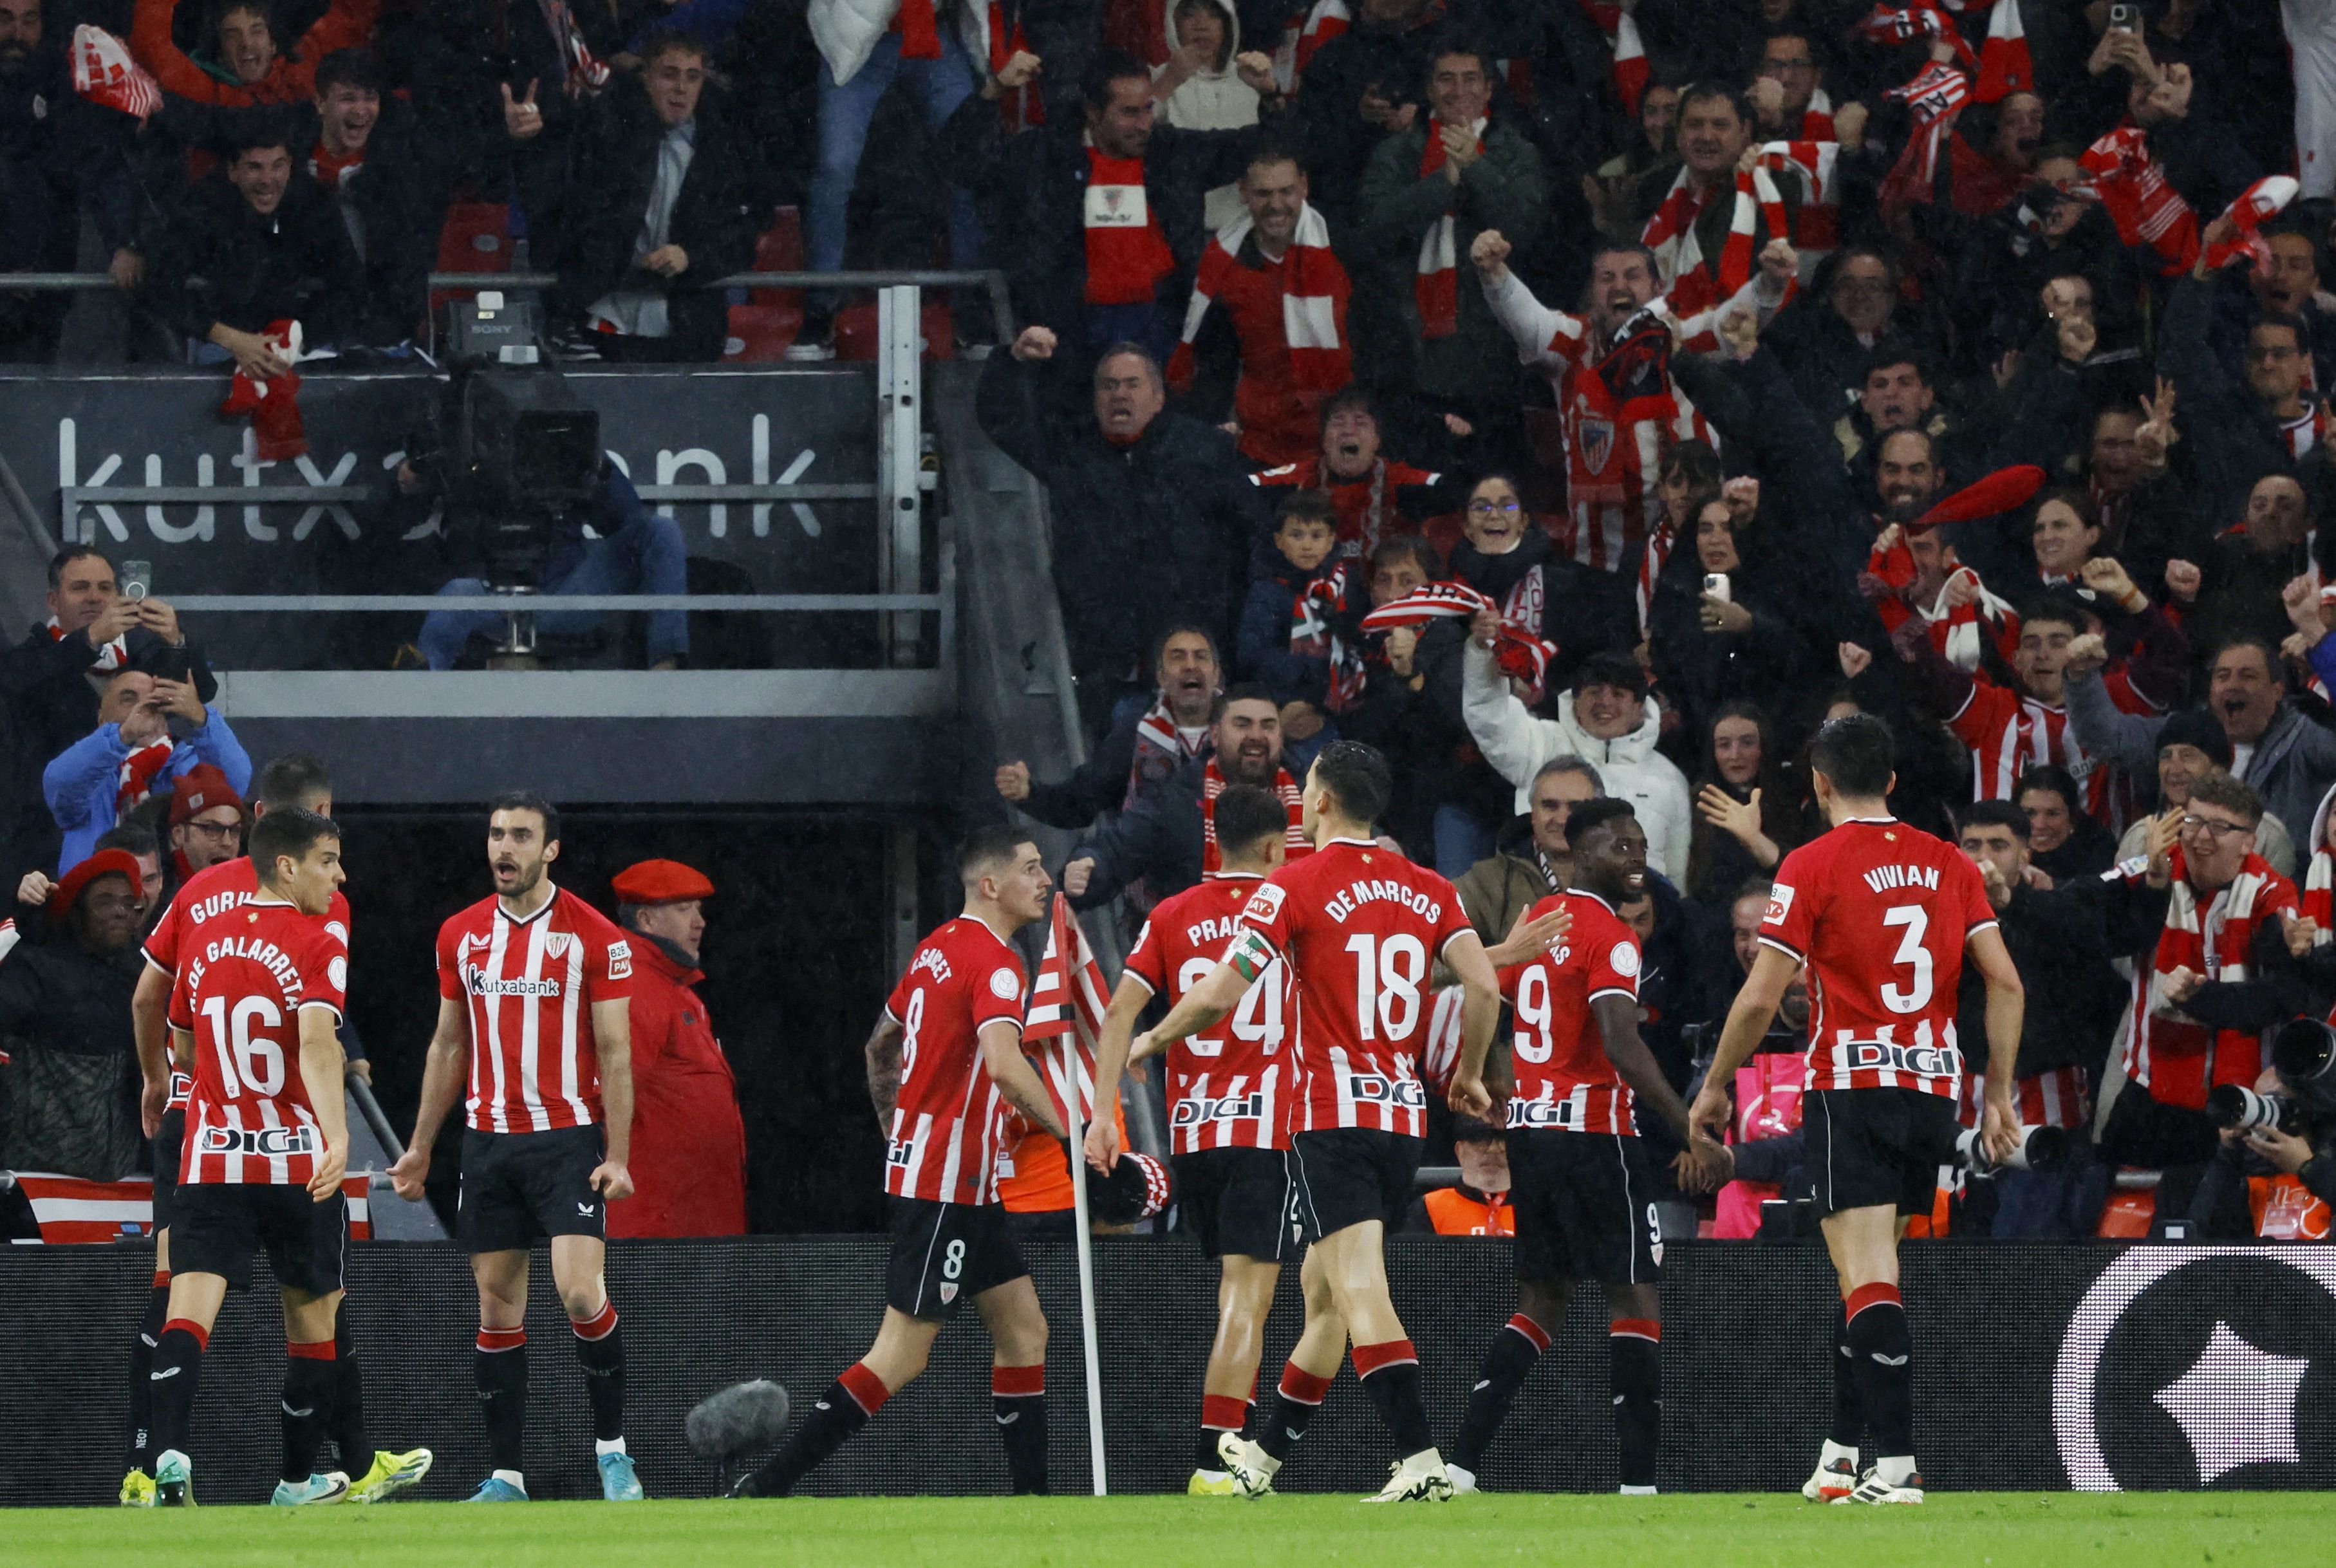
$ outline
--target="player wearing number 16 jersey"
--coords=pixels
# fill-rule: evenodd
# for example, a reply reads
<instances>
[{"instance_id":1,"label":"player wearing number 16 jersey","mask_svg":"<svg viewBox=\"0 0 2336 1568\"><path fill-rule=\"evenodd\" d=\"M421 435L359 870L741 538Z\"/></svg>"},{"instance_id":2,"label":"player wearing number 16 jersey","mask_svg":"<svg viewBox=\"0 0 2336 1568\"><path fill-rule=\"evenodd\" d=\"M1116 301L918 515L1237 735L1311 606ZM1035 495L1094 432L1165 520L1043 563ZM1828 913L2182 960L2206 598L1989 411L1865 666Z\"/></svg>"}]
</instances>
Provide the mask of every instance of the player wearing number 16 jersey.
<instances>
[{"instance_id":1,"label":"player wearing number 16 jersey","mask_svg":"<svg viewBox=\"0 0 2336 1568\"><path fill-rule=\"evenodd\" d=\"M1978 872L1957 847L1890 817L1886 797L1894 782L1890 733L1878 718L1858 715L1827 723L1810 745L1815 798L1834 827L1780 863L1759 935L1760 951L1731 1010L1691 1120L1715 1135L1729 1116L1726 1087L1759 1042L1793 974L1808 970L1810 1045L1805 1124L1822 1226L1841 1278L1833 1429L1804 1495L1832 1502L1921 1504L1923 1494L1912 1444L1912 1343L1899 1290L1896 1246L1907 1215L1930 1209L1937 1168L1952 1153L1962 1066L1954 1022L1966 950L1986 983L1989 1057L1982 1133L1992 1157L2008 1157L2018 1137L2010 1095L2025 998ZM1861 1428L1873 1437L1873 1464L1857 1472Z\"/></svg>"},{"instance_id":2,"label":"player wearing number 16 jersey","mask_svg":"<svg viewBox=\"0 0 2336 1568\"><path fill-rule=\"evenodd\" d=\"M1051 883L1036 844L1007 826L978 830L959 852L965 911L925 938L896 987L867 1046L870 1088L888 1138L885 1180L892 1236L884 1317L870 1350L834 1381L771 1461L733 1487L733 1496L783 1496L859 1431L890 1398L922 1372L941 1326L965 1300L972 1300L993 1339L993 1405L1015 1494L1044 1494L1047 1481L1044 1380L1047 1323L996 1191L1000 1100L1060 1140L1067 1135L1040 1078L1021 1050L1026 975L1008 939L1045 915Z\"/></svg>"},{"instance_id":3,"label":"player wearing number 16 jersey","mask_svg":"<svg viewBox=\"0 0 2336 1568\"><path fill-rule=\"evenodd\" d=\"M1429 1027L1429 969L1438 956L1449 961L1465 990L1463 1059L1452 1089L1455 1108L1482 1115L1489 1107L1480 1072L1499 1014L1497 978L1449 882L1373 842L1372 825L1389 798L1387 762L1370 746L1341 740L1324 748L1309 771L1302 799L1316 852L1270 875L1251 897L1225 960L1192 988L1136 1047L1142 1054L1197 1034L1228 1013L1278 962L1288 966L1297 992L1303 1094L1293 1105L1290 1162L1302 1233L1312 1247L1306 1268L1307 1320L1267 1434L1292 1442L1312 1410L1290 1394L1294 1374L1303 1393L1326 1388L1350 1335L1358 1373L1397 1441L1398 1458L1377 1501L1445 1501L1453 1492L1426 1421L1416 1355L1387 1294L1382 1243L1388 1219L1407 1205L1422 1139L1426 1095L1415 1066ZM1228 1473L1251 1495L1268 1489L1280 1461L1269 1446L1225 1445Z\"/></svg>"},{"instance_id":4,"label":"player wearing number 16 jersey","mask_svg":"<svg viewBox=\"0 0 2336 1568\"><path fill-rule=\"evenodd\" d=\"M1286 1125L1297 1065L1287 966L1276 962L1217 1026L1167 1047L1167 1079L1174 1183L1182 1221L1195 1230L1204 1256L1221 1261L1218 1321L1204 1378L1201 1427L1189 1493L1202 1495L1239 1495L1222 1456L1225 1444L1237 1442L1246 1419L1283 1257L1292 1251ZM1116 1094L1135 1019L1156 995L1172 1006L1215 969L1237 932L1239 917L1264 878L1282 864L1288 826L1286 807L1264 789L1236 784L1214 803L1222 868L1155 907L1130 954L1103 1025L1095 1067L1099 1101L1085 1139L1090 1164L1108 1173L1117 1161Z\"/></svg>"}]
</instances>

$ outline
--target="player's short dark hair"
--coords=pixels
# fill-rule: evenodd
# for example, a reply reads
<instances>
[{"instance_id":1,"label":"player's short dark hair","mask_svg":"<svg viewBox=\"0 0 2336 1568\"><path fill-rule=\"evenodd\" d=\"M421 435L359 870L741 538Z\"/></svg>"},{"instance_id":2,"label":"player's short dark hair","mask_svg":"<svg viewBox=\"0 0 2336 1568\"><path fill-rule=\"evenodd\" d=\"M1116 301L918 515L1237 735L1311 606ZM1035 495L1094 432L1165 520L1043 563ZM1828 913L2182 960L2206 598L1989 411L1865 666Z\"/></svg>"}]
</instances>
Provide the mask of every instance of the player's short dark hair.
<instances>
[{"instance_id":1,"label":"player's short dark hair","mask_svg":"<svg viewBox=\"0 0 2336 1568\"><path fill-rule=\"evenodd\" d=\"M1104 48L1093 57L1081 77L1081 95L1086 108L1099 113L1108 108L1112 100L1112 86L1116 82L1140 78L1148 87L1152 79L1151 71L1141 59L1122 49Z\"/></svg>"},{"instance_id":2,"label":"player's short dark hair","mask_svg":"<svg viewBox=\"0 0 2336 1568\"><path fill-rule=\"evenodd\" d=\"M1219 717L1231 704L1242 701L1264 702L1275 707L1278 713L1280 705L1269 687L1259 681L1237 683L1224 691L1215 710L1215 716Z\"/></svg>"},{"instance_id":3,"label":"player's short dark hair","mask_svg":"<svg viewBox=\"0 0 2336 1568\"><path fill-rule=\"evenodd\" d=\"M488 803L488 815L491 821L494 814L509 811L524 811L538 814L542 823L546 843L559 842L560 838L560 822L559 809L539 794L530 790L513 790L499 794Z\"/></svg>"},{"instance_id":4,"label":"player's short dark hair","mask_svg":"<svg viewBox=\"0 0 2336 1568\"><path fill-rule=\"evenodd\" d=\"M1683 119L1689 107L1696 102L1718 99L1727 101L1740 122L1749 125L1755 119L1746 93L1732 83L1720 79L1705 79L1691 83L1682 89L1679 103L1679 115Z\"/></svg>"},{"instance_id":5,"label":"player's short dark hair","mask_svg":"<svg viewBox=\"0 0 2336 1568\"><path fill-rule=\"evenodd\" d=\"M1430 581L1440 580L1444 572L1444 564L1434 545L1422 535L1404 534L1383 539L1371 553L1370 564L1374 573L1397 561L1407 559L1415 562Z\"/></svg>"},{"instance_id":6,"label":"player's short dark hair","mask_svg":"<svg viewBox=\"0 0 2336 1568\"><path fill-rule=\"evenodd\" d=\"M1568 811L1565 825L1566 840L1571 844L1578 845L1582 835L1607 826L1627 816L1635 821L1635 806L1626 798L1601 795L1574 804Z\"/></svg>"},{"instance_id":7,"label":"player's short dark hair","mask_svg":"<svg viewBox=\"0 0 2336 1568\"><path fill-rule=\"evenodd\" d=\"M93 845L93 852L120 848L134 857L160 856L161 842L152 827L131 822L122 822L98 837Z\"/></svg>"},{"instance_id":8,"label":"player's short dark hair","mask_svg":"<svg viewBox=\"0 0 2336 1568\"><path fill-rule=\"evenodd\" d=\"M1318 783L1333 795L1347 816L1360 824L1375 824L1385 810L1392 791L1391 773L1383 754L1370 745L1352 740L1338 740L1324 747L1315 759L1312 771Z\"/></svg>"},{"instance_id":9,"label":"player's short dark hair","mask_svg":"<svg viewBox=\"0 0 2336 1568\"><path fill-rule=\"evenodd\" d=\"M1248 852L1260 846L1265 841L1280 838L1288 832L1289 813L1283 801L1267 790L1254 785L1235 784L1228 786L1217 799L1214 818L1219 844L1225 852L1248 857Z\"/></svg>"},{"instance_id":10,"label":"player's short dark hair","mask_svg":"<svg viewBox=\"0 0 2336 1568\"><path fill-rule=\"evenodd\" d=\"M2190 802L2213 804L2235 813L2246 819L2251 826L2258 826L2265 813L2265 806L2259 794L2251 786L2227 772L2217 770L2203 775L2192 784Z\"/></svg>"},{"instance_id":11,"label":"player's short dark hair","mask_svg":"<svg viewBox=\"0 0 2336 1568\"><path fill-rule=\"evenodd\" d=\"M1888 726L1873 715L1856 714L1828 721L1818 731L1809 745L1809 759L1812 769L1825 775L1837 793L1862 799L1886 795L1894 770L1894 744Z\"/></svg>"},{"instance_id":12,"label":"player's short dark hair","mask_svg":"<svg viewBox=\"0 0 2336 1568\"><path fill-rule=\"evenodd\" d=\"M271 760L260 770L252 799L269 812L299 806L308 800L331 794L333 786L328 769L316 758L303 754L288 754Z\"/></svg>"},{"instance_id":13,"label":"player's short dark hair","mask_svg":"<svg viewBox=\"0 0 2336 1568\"><path fill-rule=\"evenodd\" d=\"M318 63L314 80L315 97L323 98L334 86L346 86L379 96L386 92L387 74L379 59L370 49L346 48L330 52Z\"/></svg>"},{"instance_id":14,"label":"player's short dark hair","mask_svg":"<svg viewBox=\"0 0 2336 1568\"><path fill-rule=\"evenodd\" d=\"M2028 817L2013 802L2002 800L1989 800L1974 803L1963 808L1957 819L1958 834L1978 826L2000 826L2010 832L2016 839L2024 843L2029 840L2031 829Z\"/></svg>"},{"instance_id":15,"label":"player's short dark hair","mask_svg":"<svg viewBox=\"0 0 2336 1568\"><path fill-rule=\"evenodd\" d=\"M273 884L277 860L287 857L297 862L305 858L316 843L326 839L340 839L340 829L331 818L297 807L272 811L252 823L248 851L261 881Z\"/></svg>"},{"instance_id":16,"label":"player's short dark hair","mask_svg":"<svg viewBox=\"0 0 2336 1568\"><path fill-rule=\"evenodd\" d=\"M2073 820L2082 816L2085 807L2083 789L2068 771L2056 765L2039 764L2029 768L2018 778L2010 797L2015 803L2029 793L2039 791L2058 794L2062 798Z\"/></svg>"},{"instance_id":17,"label":"player's short dark hair","mask_svg":"<svg viewBox=\"0 0 2336 1568\"><path fill-rule=\"evenodd\" d=\"M1290 492L1278 505L1275 515L1275 531L1279 532L1281 525L1293 520L1327 524L1335 531L1338 525L1337 510L1327 492L1312 489L1298 489Z\"/></svg>"},{"instance_id":18,"label":"player's short dark hair","mask_svg":"<svg viewBox=\"0 0 2336 1568\"><path fill-rule=\"evenodd\" d=\"M1001 862L1014 860L1022 844L1035 842L1030 833L1010 823L991 823L974 830L960 844L956 861L960 881L969 884Z\"/></svg>"},{"instance_id":19,"label":"player's short dark hair","mask_svg":"<svg viewBox=\"0 0 2336 1568\"><path fill-rule=\"evenodd\" d=\"M229 169L248 152L281 148L288 154L300 141L293 130L288 116L272 110L251 110L235 116L219 145L223 161ZM254 5L231 7L264 13L262 6Z\"/></svg>"},{"instance_id":20,"label":"player's short dark hair","mask_svg":"<svg viewBox=\"0 0 2336 1568\"><path fill-rule=\"evenodd\" d=\"M103 561L112 569L112 561L103 551L89 545L69 545L55 552L50 559L47 569L47 585L53 590L60 588L64 570L76 560L93 558Z\"/></svg>"}]
</instances>

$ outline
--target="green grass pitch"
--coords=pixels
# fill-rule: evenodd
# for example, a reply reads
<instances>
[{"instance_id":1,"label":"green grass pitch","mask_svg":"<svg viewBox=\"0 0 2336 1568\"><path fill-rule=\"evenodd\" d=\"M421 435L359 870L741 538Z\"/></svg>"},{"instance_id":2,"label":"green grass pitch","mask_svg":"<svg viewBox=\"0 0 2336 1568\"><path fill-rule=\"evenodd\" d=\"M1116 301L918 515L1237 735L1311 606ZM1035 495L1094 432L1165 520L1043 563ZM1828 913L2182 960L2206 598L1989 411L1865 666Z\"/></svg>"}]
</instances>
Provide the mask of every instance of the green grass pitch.
<instances>
[{"instance_id":1,"label":"green grass pitch","mask_svg":"<svg viewBox=\"0 0 2336 1568\"><path fill-rule=\"evenodd\" d=\"M1439 1506L1368 1507L1351 1498L871 1499L470 1506L411 1503L299 1510L212 1506L188 1512L13 1510L0 1515L0 1562L26 1568L114 1568L136 1562L180 1568L421 1568L440 1563L472 1568L715 1568L718 1564L964 1568L1241 1568L1248 1564L1385 1563L1411 1568L1558 1561L1623 1567L1658 1562L1716 1568L1741 1565L1978 1568L2139 1568L2146 1564L2326 1563L2336 1494L2257 1493L2209 1495L1940 1494L1922 1508L1819 1507L1793 1497L1699 1495L1643 1499L1565 1495L1477 1495Z\"/></svg>"}]
</instances>

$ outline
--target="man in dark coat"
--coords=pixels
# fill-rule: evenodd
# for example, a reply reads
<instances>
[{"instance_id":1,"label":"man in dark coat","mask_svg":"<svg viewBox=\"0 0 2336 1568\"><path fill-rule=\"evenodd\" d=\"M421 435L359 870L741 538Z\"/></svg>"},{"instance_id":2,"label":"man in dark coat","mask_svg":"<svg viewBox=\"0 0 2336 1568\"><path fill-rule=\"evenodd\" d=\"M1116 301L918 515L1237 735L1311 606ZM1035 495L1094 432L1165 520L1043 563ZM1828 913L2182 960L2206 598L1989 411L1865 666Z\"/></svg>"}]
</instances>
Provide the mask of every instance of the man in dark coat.
<instances>
[{"instance_id":1,"label":"man in dark coat","mask_svg":"<svg viewBox=\"0 0 2336 1568\"><path fill-rule=\"evenodd\" d=\"M228 144L224 169L192 187L172 217L158 258L151 301L174 329L261 380L287 372L290 365L262 336L275 320L298 320L308 347L337 344L355 326L365 295L364 273L336 205L315 179L295 167L293 135L280 120L245 121Z\"/></svg>"},{"instance_id":2,"label":"man in dark coat","mask_svg":"<svg viewBox=\"0 0 2336 1568\"><path fill-rule=\"evenodd\" d=\"M138 1069L131 1024L132 977L117 959L138 937L142 885L136 861L127 851L101 851L65 873L50 897L50 914L70 932L70 940L18 944L13 926L0 925L0 1038L8 1047L0 1082L0 1160L15 1166L109 1182L133 1173L144 1151L137 1106Z\"/></svg>"},{"instance_id":3,"label":"man in dark coat","mask_svg":"<svg viewBox=\"0 0 2336 1568\"><path fill-rule=\"evenodd\" d=\"M380 348L411 341L427 312L427 274L435 258L445 204L442 193L434 193L412 132L410 111L384 97L386 78L377 58L369 50L337 50L319 63L316 73L316 137L298 160L332 198L364 269L364 292L351 341Z\"/></svg>"},{"instance_id":4,"label":"man in dark coat","mask_svg":"<svg viewBox=\"0 0 2336 1568\"><path fill-rule=\"evenodd\" d=\"M581 341L570 339L570 357L707 361L720 358L726 328L727 296L705 283L746 268L763 220L751 152L721 92L706 88L705 44L686 34L663 31L647 41L640 77L618 81L579 120L560 196L559 287L552 309L561 329L582 323Z\"/></svg>"},{"instance_id":5,"label":"man in dark coat","mask_svg":"<svg viewBox=\"0 0 2336 1568\"><path fill-rule=\"evenodd\" d=\"M1046 486L1052 515L1054 574L1083 715L1098 735L1117 700L1136 689L1145 660L1167 628L1184 622L1207 630L1215 647L1230 647L1251 550L1263 521L1262 505L1229 435L1200 421L1164 410L1164 386L1159 364L1133 344L1109 351L1095 368L1092 412L1065 418L1041 400L1038 368L1056 353L1057 336L1045 326L1031 326L986 365L977 394L977 414L989 438Z\"/></svg>"}]
</instances>

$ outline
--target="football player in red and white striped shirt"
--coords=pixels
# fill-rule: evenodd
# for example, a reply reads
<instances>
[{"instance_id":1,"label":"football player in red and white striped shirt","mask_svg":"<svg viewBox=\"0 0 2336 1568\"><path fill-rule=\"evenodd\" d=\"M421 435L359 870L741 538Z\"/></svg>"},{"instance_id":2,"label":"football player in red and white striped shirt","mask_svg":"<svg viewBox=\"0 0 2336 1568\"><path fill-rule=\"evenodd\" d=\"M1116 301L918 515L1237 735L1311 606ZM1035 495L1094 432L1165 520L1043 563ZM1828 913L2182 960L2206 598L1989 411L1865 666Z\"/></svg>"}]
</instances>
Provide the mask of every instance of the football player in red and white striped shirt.
<instances>
[{"instance_id":1,"label":"football player in red and white striped shirt","mask_svg":"<svg viewBox=\"0 0 2336 1568\"><path fill-rule=\"evenodd\" d=\"M1570 890L1540 901L1529 913L1536 920L1562 909L1572 919L1564 939L1501 977L1514 1003L1514 1089L1507 1108L1507 1150L1515 1209L1518 1308L1485 1353L1447 1469L1459 1491L1475 1490L1481 1457L1564 1313L1577 1279L1601 1281L1609 1310L1611 1377L1621 1492L1650 1495L1655 1491L1661 1400L1660 1275L1662 1245L1654 1206L1654 1182L1633 1113L1640 1098L1683 1137L1689 1164L1718 1174L1725 1155L1689 1133L1685 1106L1640 1037L1638 991L1641 949L1636 933L1617 912L1629 899L1646 896L1647 840L1630 801L1605 797L1574 805L1565 825L1572 868Z\"/></svg>"},{"instance_id":2,"label":"football player in red and white striped shirt","mask_svg":"<svg viewBox=\"0 0 2336 1568\"><path fill-rule=\"evenodd\" d=\"M891 994L866 1047L870 1088L888 1138L885 1182L892 1235L883 1320L870 1350L834 1381L771 1461L733 1487L733 1496L783 1496L860 1430L891 1397L922 1372L941 1326L966 1300L974 1302L993 1341L992 1401L1016 1495L1046 1491L1046 1437L1044 1379L1047 1324L997 1191L998 1127L1005 1105L1061 1141L1068 1135L1037 1072L1022 1052L1026 973L1008 939L1044 916L1052 885L1036 845L1023 833L1001 824L975 832L959 852L965 911L928 935Z\"/></svg>"},{"instance_id":3,"label":"football player in red and white striped shirt","mask_svg":"<svg viewBox=\"0 0 2336 1568\"><path fill-rule=\"evenodd\" d=\"M1777 870L1754 960L1691 1113L1692 1124L1716 1138L1731 1115L1727 1087L1763 1037L1790 980L1807 969L1811 1042L1804 1118L1824 1233L1839 1274L1844 1316L1836 1321L1835 1424L1804 1495L1813 1500L1919 1505L1924 1495L1913 1452L1911 1339L1898 1286L1897 1246L1907 1216L1931 1209L1938 1166L1951 1157L1961 1069L1953 1021L1966 950L1986 983L1989 1056L1982 1135L1993 1159L2007 1160L2019 1138L2011 1092L2025 998L1977 869L1957 848L1891 817L1886 798L1894 782L1891 733L1880 719L1860 714L1827 722L1810 745L1815 794L1833 830L1786 856ZM1874 1459L1862 1476L1856 1471L1861 1425L1873 1435Z\"/></svg>"},{"instance_id":4,"label":"football player in red and white striped shirt","mask_svg":"<svg viewBox=\"0 0 2336 1568\"><path fill-rule=\"evenodd\" d=\"M1375 842L1371 827L1387 804L1392 781L1385 759L1369 745L1338 740L1317 755L1303 792L1304 820L1316 852L1260 882L1240 918L1241 930L1222 962L1199 981L1134 1047L1139 1056L1170 1047L1222 1019L1279 962L1296 982L1304 1095L1293 1105L1290 1163L1308 1258L1307 1320L1267 1432L1278 1439L1304 1428L1351 1334L1357 1372L1396 1439L1399 1458L1377 1501L1444 1501L1454 1493L1426 1421L1416 1355L1388 1296L1382 1245L1388 1220L1408 1205L1422 1139L1426 1094L1415 1068L1430 1030L1430 967L1439 957L1450 964L1466 993L1463 1057L1450 1095L1455 1108L1480 1117L1492 1108L1480 1073L1499 1015L1497 977L1449 881ZM1269 1490L1280 1459L1267 1446L1240 1441L1222 1446L1228 1474L1251 1495Z\"/></svg>"},{"instance_id":5,"label":"football player in red and white striped shirt","mask_svg":"<svg viewBox=\"0 0 2336 1568\"><path fill-rule=\"evenodd\" d=\"M605 1204L629 1197L631 950L625 934L589 904L548 878L560 852L560 813L540 796L517 792L491 802L486 842L495 893L445 921L436 944L440 999L413 1137L390 1174L400 1196L422 1196L437 1134L467 1083L458 1231L471 1257L481 1311L473 1369L488 1433L492 1470L472 1501L527 1501L522 1466L526 1389L525 1326L531 1245L549 1236L554 1282L569 1318L592 1414L598 1469L608 1501L638 1501L643 1495L622 1435L626 1359L617 1314L605 1289Z\"/></svg>"},{"instance_id":6,"label":"football player in red and white striped shirt","mask_svg":"<svg viewBox=\"0 0 2336 1568\"><path fill-rule=\"evenodd\" d=\"M1188 1493L1200 1495L1240 1495L1221 1455L1244 1427L1283 1258L1292 1248L1286 1123L1298 1064L1288 966L1276 962L1218 1025L1167 1047L1167 1096L1179 1223L1195 1230L1203 1255L1221 1261L1217 1326L1204 1378L1201 1428ZM1172 1006L1215 969L1238 931L1240 914L1260 883L1284 862L1286 812L1277 797L1253 785L1231 785L1215 802L1222 869L1155 907L1129 955L1103 1026L1096 1060L1097 1109L1085 1138L1089 1164L1108 1174L1119 1159L1116 1096L1136 1018L1157 996Z\"/></svg>"},{"instance_id":7,"label":"football player in red and white striped shirt","mask_svg":"<svg viewBox=\"0 0 2336 1568\"><path fill-rule=\"evenodd\" d=\"M166 1322L152 1354L152 1419L157 1505L191 1505L190 1419L204 1350L227 1290L250 1287L252 1251L264 1246L281 1290L287 1356L284 1389L284 1464L277 1503L336 1502L348 1492L346 1475L317 1475L311 1470L334 1390L332 1360L347 1228L340 1181L349 1155L338 1027L346 977L346 944L319 922L342 880L339 830L326 818L294 809L269 814L254 827L250 850L259 871L258 894L187 950L173 983L169 1015L175 1055L193 1076L174 1216L176 1261Z\"/></svg>"}]
</instances>

